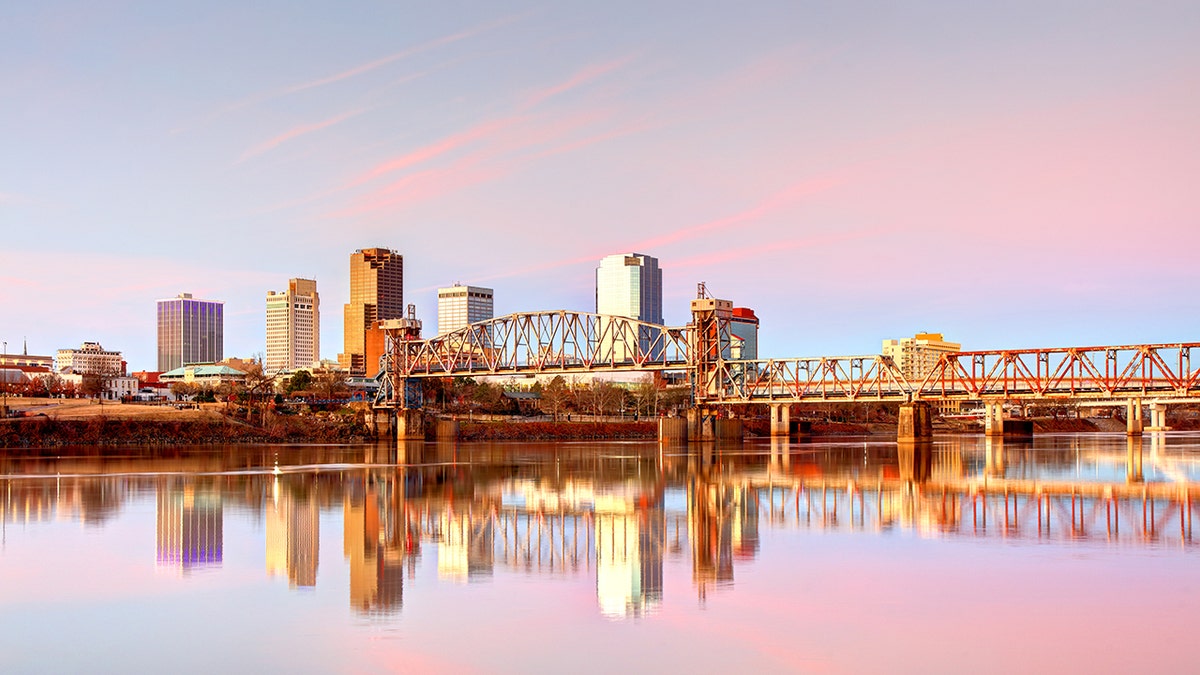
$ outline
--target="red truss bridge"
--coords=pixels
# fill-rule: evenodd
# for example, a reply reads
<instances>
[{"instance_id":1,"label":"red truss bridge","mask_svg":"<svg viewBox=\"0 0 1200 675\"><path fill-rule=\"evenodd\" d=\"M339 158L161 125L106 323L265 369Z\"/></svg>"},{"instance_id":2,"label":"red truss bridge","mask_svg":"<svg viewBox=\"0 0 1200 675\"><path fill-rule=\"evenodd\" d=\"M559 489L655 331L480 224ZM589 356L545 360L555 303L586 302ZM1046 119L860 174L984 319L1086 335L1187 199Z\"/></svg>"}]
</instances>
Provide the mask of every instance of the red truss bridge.
<instances>
[{"instance_id":1,"label":"red truss bridge","mask_svg":"<svg viewBox=\"0 0 1200 675\"><path fill-rule=\"evenodd\" d=\"M412 318L384 322L386 345L384 376L377 403L380 407L406 408L405 385L429 377L466 376L564 375L629 371L686 371L696 406L726 406L752 403L981 401L1024 400L1179 402L1200 397L1200 365L1191 363L1191 354L1200 342L959 352L944 354L924 379L909 380L889 357L874 355L742 360L730 359L732 302L703 297L692 302L693 322L681 327L654 325L622 317L563 311L518 313L487 320L435 338L420 339L420 322Z\"/></svg>"}]
</instances>

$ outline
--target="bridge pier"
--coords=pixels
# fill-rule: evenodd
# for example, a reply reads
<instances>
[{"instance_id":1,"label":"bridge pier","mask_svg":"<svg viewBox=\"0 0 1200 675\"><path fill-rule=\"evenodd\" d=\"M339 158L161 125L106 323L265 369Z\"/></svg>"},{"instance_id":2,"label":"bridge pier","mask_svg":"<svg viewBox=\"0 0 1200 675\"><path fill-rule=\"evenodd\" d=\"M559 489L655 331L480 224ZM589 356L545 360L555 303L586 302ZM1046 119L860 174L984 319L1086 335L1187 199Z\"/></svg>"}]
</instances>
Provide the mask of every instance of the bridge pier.
<instances>
[{"instance_id":1,"label":"bridge pier","mask_svg":"<svg viewBox=\"0 0 1200 675\"><path fill-rule=\"evenodd\" d=\"M899 409L897 435L898 440L907 440L928 439L932 437L932 421L929 404L922 401L915 401L910 403L902 404Z\"/></svg>"},{"instance_id":2,"label":"bridge pier","mask_svg":"<svg viewBox=\"0 0 1200 675\"><path fill-rule=\"evenodd\" d=\"M1151 425L1145 430L1152 431L1169 431L1166 421L1167 405L1156 403L1150 405Z\"/></svg>"},{"instance_id":3,"label":"bridge pier","mask_svg":"<svg viewBox=\"0 0 1200 675\"><path fill-rule=\"evenodd\" d=\"M688 440L688 429L689 421L687 418L675 417L660 417L658 427L658 439L660 443L686 443Z\"/></svg>"},{"instance_id":4,"label":"bridge pier","mask_svg":"<svg viewBox=\"0 0 1200 675\"><path fill-rule=\"evenodd\" d=\"M396 411L396 426L397 432L396 437L398 441L413 440L425 440L426 434L426 423L425 414L417 409L403 408Z\"/></svg>"},{"instance_id":5,"label":"bridge pier","mask_svg":"<svg viewBox=\"0 0 1200 675\"><path fill-rule=\"evenodd\" d=\"M1127 410L1126 414L1127 426L1127 435L1132 436L1140 436L1143 432L1143 418L1142 407L1140 399L1130 399L1127 403Z\"/></svg>"},{"instance_id":6,"label":"bridge pier","mask_svg":"<svg viewBox=\"0 0 1200 675\"><path fill-rule=\"evenodd\" d=\"M984 402L985 413L984 418L985 435L990 436L1003 436L1004 430L1003 402Z\"/></svg>"},{"instance_id":7,"label":"bridge pier","mask_svg":"<svg viewBox=\"0 0 1200 675\"><path fill-rule=\"evenodd\" d=\"M786 437L790 435L790 405L786 404L770 404L769 408L770 412L770 433L771 437Z\"/></svg>"}]
</instances>

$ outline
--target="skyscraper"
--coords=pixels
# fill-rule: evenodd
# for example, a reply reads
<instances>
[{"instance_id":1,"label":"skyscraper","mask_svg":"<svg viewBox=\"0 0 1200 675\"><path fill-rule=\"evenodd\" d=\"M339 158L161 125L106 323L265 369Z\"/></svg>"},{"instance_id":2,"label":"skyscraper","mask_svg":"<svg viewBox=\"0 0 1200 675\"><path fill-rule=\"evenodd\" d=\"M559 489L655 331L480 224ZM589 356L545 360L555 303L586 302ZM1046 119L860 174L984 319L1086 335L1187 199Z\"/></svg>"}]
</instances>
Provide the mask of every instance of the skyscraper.
<instances>
[{"instance_id":1,"label":"skyscraper","mask_svg":"<svg viewBox=\"0 0 1200 675\"><path fill-rule=\"evenodd\" d=\"M338 356L340 364L353 375L373 374L378 364L366 364L366 332L376 321L403 318L403 257L397 252L382 248L359 249L350 257L350 301L344 307L344 352Z\"/></svg>"},{"instance_id":2,"label":"skyscraper","mask_svg":"<svg viewBox=\"0 0 1200 675\"><path fill-rule=\"evenodd\" d=\"M607 256L601 260L596 272L596 314L626 317L653 324L663 324L662 298L662 273L656 258L638 253L627 253ZM602 358L623 361L633 359L635 349L630 340L615 338L601 346ZM657 359L661 351L661 345L651 344L652 329L639 329L637 352Z\"/></svg>"},{"instance_id":3,"label":"skyscraper","mask_svg":"<svg viewBox=\"0 0 1200 675\"><path fill-rule=\"evenodd\" d=\"M662 295L662 274L657 258L637 253L626 253L607 256L601 260L596 272L596 313L601 314L627 317L650 323L663 324Z\"/></svg>"},{"instance_id":4,"label":"skyscraper","mask_svg":"<svg viewBox=\"0 0 1200 675\"><path fill-rule=\"evenodd\" d=\"M294 278L289 281L288 290L283 292L268 291L266 298L266 351L264 368L267 373L310 367L320 360L319 337L320 329L319 298L315 280Z\"/></svg>"},{"instance_id":5,"label":"skyscraper","mask_svg":"<svg viewBox=\"0 0 1200 675\"><path fill-rule=\"evenodd\" d=\"M476 322L492 318L494 304L492 288L456 285L438 289L438 336L443 335Z\"/></svg>"},{"instance_id":6,"label":"skyscraper","mask_svg":"<svg viewBox=\"0 0 1200 675\"><path fill-rule=\"evenodd\" d=\"M183 293L175 298L157 301L157 366L159 371L166 372L188 364L219 362L223 357L223 302L194 299L190 293Z\"/></svg>"}]
</instances>

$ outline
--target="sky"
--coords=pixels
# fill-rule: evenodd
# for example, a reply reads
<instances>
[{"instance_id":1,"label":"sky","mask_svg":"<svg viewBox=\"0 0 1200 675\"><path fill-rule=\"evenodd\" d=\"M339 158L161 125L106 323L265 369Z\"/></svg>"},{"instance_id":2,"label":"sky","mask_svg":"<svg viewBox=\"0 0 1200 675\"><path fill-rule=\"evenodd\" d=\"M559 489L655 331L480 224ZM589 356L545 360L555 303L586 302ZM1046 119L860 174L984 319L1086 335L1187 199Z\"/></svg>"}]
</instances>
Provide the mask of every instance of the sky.
<instances>
[{"instance_id":1,"label":"sky","mask_svg":"<svg viewBox=\"0 0 1200 675\"><path fill-rule=\"evenodd\" d=\"M46 355L90 340L123 352L132 370L155 368L155 301L185 292L225 303L225 356L265 352L265 295L295 277L316 278L322 306L322 357L342 351L342 305L348 300L348 257L357 248L385 246L405 255L405 295L431 334L436 328L436 288L457 282L495 288L495 313L558 309L594 311L594 267L605 254L637 251L661 260L666 323L683 326L699 281L714 295L754 309L760 318L760 357L878 354L882 340L933 330L969 350L1200 341L1200 200L1200 4L1192 2L601 2L155 2L92 0L3 4L0 14L0 334L10 350Z\"/></svg>"}]
</instances>

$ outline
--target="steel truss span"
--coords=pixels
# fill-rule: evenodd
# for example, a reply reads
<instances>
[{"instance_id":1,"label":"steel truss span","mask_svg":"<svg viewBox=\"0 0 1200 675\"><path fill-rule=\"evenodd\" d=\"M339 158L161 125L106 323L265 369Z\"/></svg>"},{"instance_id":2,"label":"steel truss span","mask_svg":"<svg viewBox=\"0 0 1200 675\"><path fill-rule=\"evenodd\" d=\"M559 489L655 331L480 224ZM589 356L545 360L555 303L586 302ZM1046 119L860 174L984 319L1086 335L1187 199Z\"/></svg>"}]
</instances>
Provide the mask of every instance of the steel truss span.
<instances>
[{"instance_id":1,"label":"steel truss span","mask_svg":"<svg viewBox=\"0 0 1200 675\"><path fill-rule=\"evenodd\" d=\"M445 335L423 341L405 340L389 334L387 356L393 360L391 371L404 378L456 375L501 375L535 373L569 373L595 371L644 371L687 368L688 364L687 330L646 323L627 318L575 312L556 311L513 314L470 325Z\"/></svg>"},{"instance_id":2,"label":"steel truss span","mask_svg":"<svg viewBox=\"0 0 1200 675\"><path fill-rule=\"evenodd\" d=\"M1030 400L1108 400L1144 398L1167 399L1200 398L1200 367L1192 367L1191 353L1200 343L1158 344L944 353L926 377L911 382L889 357L875 355L726 361L730 346L729 319L718 312L693 311L693 323L683 327L667 327L620 317L562 311L513 314L478 323L429 340L413 339L402 330L386 331L386 377L380 400L395 401L396 383L416 378L472 375L570 374L592 372L688 370L696 405L821 402L888 402L1021 399Z\"/></svg>"},{"instance_id":3,"label":"steel truss span","mask_svg":"<svg viewBox=\"0 0 1200 675\"><path fill-rule=\"evenodd\" d=\"M1200 397L1200 367L1193 368L1189 355L1200 343L1186 343L1046 349L979 351L944 354L925 379L910 383L891 360L882 356L860 356L720 362L717 372L709 375L707 391L714 392L715 403L839 401L923 401L1009 399L1049 400L1060 399L1123 399L1152 396L1159 399Z\"/></svg>"}]
</instances>

